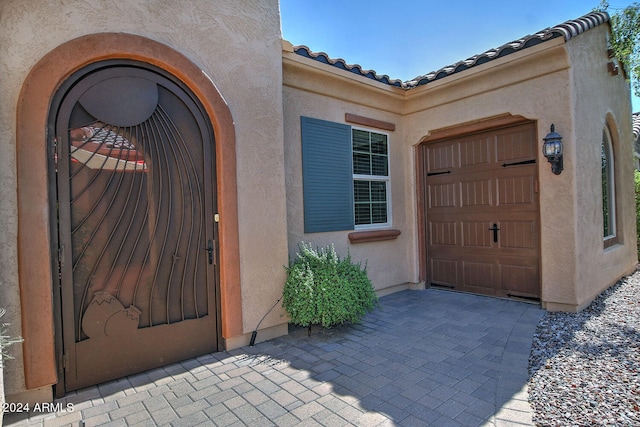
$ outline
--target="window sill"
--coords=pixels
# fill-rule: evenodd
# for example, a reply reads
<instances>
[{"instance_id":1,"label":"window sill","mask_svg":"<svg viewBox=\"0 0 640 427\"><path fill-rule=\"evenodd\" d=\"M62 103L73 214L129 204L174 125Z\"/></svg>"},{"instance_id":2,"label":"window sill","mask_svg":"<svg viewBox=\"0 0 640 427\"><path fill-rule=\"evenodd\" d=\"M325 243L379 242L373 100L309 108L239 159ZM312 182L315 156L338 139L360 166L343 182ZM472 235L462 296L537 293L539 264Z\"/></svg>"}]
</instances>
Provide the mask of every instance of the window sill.
<instances>
[{"instance_id":1,"label":"window sill","mask_svg":"<svg viewBox=\"0 0 640 427\"><path fill-rule=\"evenodd\" d=\"M358 231L349 233L348 238L349 236L350 243L354 244L370 242L390 240L394 240L401 234L400 230L394 229L386 229L382 230L376 230Z\"/></svg>"},{"instance_id":2,"label":"window sill","mask_svg":"<svg viewBox=\"0 0 640 427\"><path fill-rule=\"evenodd\" d=\"M613 247L622 244L621 239L617 236L612 236L604 239L604 249L606 250Z\"/></svg>"}]
</instances>

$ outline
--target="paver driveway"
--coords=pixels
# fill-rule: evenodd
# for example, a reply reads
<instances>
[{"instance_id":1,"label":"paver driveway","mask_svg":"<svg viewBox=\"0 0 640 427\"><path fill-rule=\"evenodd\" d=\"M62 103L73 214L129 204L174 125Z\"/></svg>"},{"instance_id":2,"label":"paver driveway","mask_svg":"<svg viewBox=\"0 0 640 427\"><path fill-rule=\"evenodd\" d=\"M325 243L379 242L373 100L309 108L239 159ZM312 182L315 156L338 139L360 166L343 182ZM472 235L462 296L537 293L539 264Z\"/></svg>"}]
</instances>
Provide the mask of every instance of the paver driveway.
<instances>
[{"instance_id":1,"label":"paver driveway","mask_svg":"<svg viewBox=\"0 0 640 427\"><path fill-rule=\"evenodd\" d=\"M168 425L295 426L397 425L418 426L493 426L532 425L532 419L526 391L528 359L535 327L545 311L532 304L431 289L423 291L405 291L382 297L378 309L366 316L362 324L343 326L325 331L315 327L310 338L305 329L294 328L288 336L227 352L215 353L71 393L55 402L60 407L72 406L73 411L64 410L54 413L31 413L28 417L6 414L4 426L33 425L55 426L66 425L104 425L123 426Z\"/></svg>"}]
</instances>

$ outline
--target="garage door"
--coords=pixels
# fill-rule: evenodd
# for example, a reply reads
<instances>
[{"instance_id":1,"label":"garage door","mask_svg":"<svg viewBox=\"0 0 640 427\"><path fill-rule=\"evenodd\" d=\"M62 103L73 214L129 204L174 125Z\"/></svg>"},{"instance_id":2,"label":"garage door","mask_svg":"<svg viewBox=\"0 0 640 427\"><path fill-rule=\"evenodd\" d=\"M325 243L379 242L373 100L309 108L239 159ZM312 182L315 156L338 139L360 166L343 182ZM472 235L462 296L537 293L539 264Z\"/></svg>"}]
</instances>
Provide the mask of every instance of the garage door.
<instances>
[{"instance_id":1,"label":"garage door","mask_svg":"<svg viewBox=\"0 0 640 427\"><path fill-rule=\"evenodd\" d=\"M498 296L538 299L540 295L539 250L539 216L537 182L535 125L530 123L511 127L424 144L422 149L425 181L426 233L428 280L433 284L467 292Z\"/></svg>"}]
</instances>

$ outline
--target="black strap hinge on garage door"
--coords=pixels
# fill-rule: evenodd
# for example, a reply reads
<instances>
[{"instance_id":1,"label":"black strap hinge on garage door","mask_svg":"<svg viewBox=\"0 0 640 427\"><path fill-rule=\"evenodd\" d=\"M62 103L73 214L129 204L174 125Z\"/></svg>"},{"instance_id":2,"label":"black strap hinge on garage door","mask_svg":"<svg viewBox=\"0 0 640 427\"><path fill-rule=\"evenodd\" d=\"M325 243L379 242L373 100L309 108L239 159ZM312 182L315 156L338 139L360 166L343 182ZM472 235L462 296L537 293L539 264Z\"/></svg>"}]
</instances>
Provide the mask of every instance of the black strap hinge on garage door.
<instances>
[{"instance_id":1,"label":"black strap hinge on garage door","mask_svg":"<svg viewBox=\"0 0 640 427\"><path fill-rule=\"evenodd\" d=\"M511 166L528 164L532 164L536 163L536 160L534 159L530 159L532 160L527 160L518 162L510 163L505 163L501 166L506 167Z\"/></svg>"},{"instance_id":2,"label":"black strap hinge on garage door","mask_svg":"<svg viewBox=\"0 0 640 427\"><path fill-rule=\"evenodd\" d=\"M437 172L427 173L427 176L433 176L438 175L449 174L452 172L450 171L444 171L442 172Z\"/></svg>"}]
</instances>

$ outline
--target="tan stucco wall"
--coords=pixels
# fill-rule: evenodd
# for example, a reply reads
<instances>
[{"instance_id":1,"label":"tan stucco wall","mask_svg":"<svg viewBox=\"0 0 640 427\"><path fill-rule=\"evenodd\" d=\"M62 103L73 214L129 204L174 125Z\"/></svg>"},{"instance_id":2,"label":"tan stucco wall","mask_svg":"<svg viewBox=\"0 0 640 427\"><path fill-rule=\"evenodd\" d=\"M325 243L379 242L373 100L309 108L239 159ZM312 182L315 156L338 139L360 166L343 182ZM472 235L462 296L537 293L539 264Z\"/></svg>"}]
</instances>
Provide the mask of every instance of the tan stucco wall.
<instances>
[{"instance_id":1,"label":"tan stucco wall","mask_svg":"<svg viewBox=\"0 0 640 427\"><path fill-rule=\"evenodd\" d=\"M407 131L416 133L410 139L420 139L420 133L506 113L538 121L538 168L541 234L541 279L543 304L547 309L575 311L584 308L602 291L624 275L629 274L636 267L635 220L630 95L629 88L622 74L614 76L607 72L607 36L609 27L605 24L573 38L566 43L559 38L496 61L471 73L446 81L439 85L428 85L423 94L409 95L408 120L404 122ZM605 250L603 240L600 152L602 130L607 120L610 126L616 145L616 187L618 215L618 230L622 243ZM562 136L565 148L564 172L558 176L551 173L550 165L541 154L542 142L552 122Z\"/></svg>"},{"instance_id":2,"label":"tan stucco wall","mask_svg":"<svg viewBox=\"0 0 640 427\"><path fill-rule=\"evenodd\" d=\"M284 51L285 135L287 171L290 253L301 239L317 245L335 243L336 247L366 256L370 266L380 265L380 270L370 269L370 275L379 290L395 285L402 281L415 282L419 280L420 249L418 231L414 147L434 133L477 127L479 122L497 123L510 117L534 121L537 125L540 222L540 268L543 306L549 309L574 311L584 308L596 295L635 267L635 231L632 182L629 89L622 76L612 76L607 72L606 36L609 26L603 25L566 41L557 38L415 89L403 91L290 53L286 42ZM395 123L397 127L390 140L396 157L392 161L394 227L402 229L402 235L394 242L369 243L366 251L348 244L347 232L303 234L299 115L304 115L344 123L345 111ZM607 116L618 134L617 192L622 244L605 251L603 246L600 171L600 137ZM561 175L554 175L549 164L541 154L543 141L552 123L562 136L565 148L564 171ZM386 269L401 264L412 271L392 277Z\"/></svg>"},{"instance_id":3,"label":"tan stucco wall","mask_svg":"<svg viewBox=\"0 0 640 427\"><path fill-rule=\"evenodd\" d=\"M304 240L319 245L334 242L336 247L358 251L358 245L348 245L347 232L303 234L302 221L302 191L300 161L300 135L299 116L304 115L344 123L344 112L351 112L396 123L396 131L391 133L391 143L397 157L392 160L393 204L393 227L401 228L402 234L396 242L367 243L370 274L378 290L398 284L403 280L416 283L419 279L419 241L418 236L414 147L435 131L462 126L493 117L513 115L537 121L540 148L551 122L564 129L571 129L568 59L562 40L555 40L406 92L320 65L308 59L300 59L285 53L284 67L285 97L285 136L286 140L290 252L294 250L297 241ZM558 177L552 174L546 160L538 160L540 190L543 299L570 301L575 300L574 235L564 226L573 221L573 176L568 172ZM388 268L395 269L398 264L411 270L398 275L395 282L388 280ZM565 245L560 252L557 242L559 232ZM572 160L566 159L565 169L571 166ZM570 131L565 131L565 139L570 139ZM324 76L317 69L326 69ZM303 72L301 64L309 65Z\"/></svg>"},{"instance_id":4,"label":"tan stucco wall","mask_svg":"<svg viewBox=\"0 0 640 427\"><path fill-rule=\"evenodd\" d=\"M580 166L576 169L576 222L574 231L578 250L576 255L577 301L584 306L619 277L633 271L637 262L636 249L636 230L633 181L633 156L630 93L621 69L617 77L608 72L607 63L611 61L607 54L607 25L603 25L590 31L589 37L575 37L566 44L572 65L571 78L574 84L571 96L573 106L575 145L572 153ZM601 146L603 130L607 124L611 133L614 152L618 244L605 249L603 243L603 229L601 169Z\"/></svg>"},{"instance_id":5,"label":"tan stucco wall","mask_svg":"<svg viewBox=\"0 0 640 427\"><path fill-rule=\"evenodd\" d=\"M571 304L575 301L576 272L574 268L576 256L575 238L572 228L566 225L574 223L574 178L572 172L575 158L567 154L564 161L565 172L558 176L553 174L547 161L541 154L542 139L549 131L549 127L553 122L563 135L566 149L571 152L572 139L572 128L569 63L562 39L556 39L510 55L448 79L429 85L410 94L405 125L410 133L407 140L414 144L438 129L449 128L504 114L523 117L537 122L538 146L538 166L540 221L542 301L556 301Z\"/></svg>"},{"instance_id":6,"label":"tan stucco wall","mask_svg":"<svg viewBox=\"0 0 640 427\"><path fill-rule=\"evenodd\" d=\"M238 276L242 316L226 338L229 348L247 343L251 331L280 296L285 277L283 268L301 240L321 247L333 242L341 255L349 251L355 261L368 261L369 274L380 293L405 287L420 280L414 147L432 132L509 114L536 121L539 148L552 122L565 139L565 170L560 176L553 175L546 160L538 153L540 200L542 299L547 308L577 310L635 265L635 227L633 211L631 155L627 166L626 155L631 139L629 93L622 76L613 77L606 72L605 24L567 42L555 39L407 92L293 54L288 48L282 53L278 0L213 1L209 0L75 1L26 2L18 0L0 2L0 93L4 94L0 117L0 244L0 305L9 311L3 320L12 323L11 334L20 335L21 312L19 287L18 224L18 188L16 122L18 101L30 71L50 52L72 40L91 34L104 32L140 35L180 53L209 77L229 108L236 146ZM396 124L390 136L393 228L402 231L396 240L350 244L347 232L304 234L303 227L300 145L300 115L344 123L345 112ZM617 184L622 244L604 251L602 243L601 207L598 203L600 134L607 119L619 147ZM8 395L25 391L22 356L19 347L13 347L16 359L8 362L4 374ZM286 332L286 316L278 305L261 324L267 330L260 339ZM47 203L31 207L38 218L48 218ZM30 189L44 198L45 188Z\"/></svg>"},{"instance_id":7,"label":"tan stucco wall","mask_svg":"<svg viewBox=\"0 0 640 427\"><path fill-rule=\"evenodd\" d=\"M348 72L339 72L335 75L316 71L314 62L289 52L285 52L284 71L285 158L287 179L288 227L289 248L291 260L295 259L298 246L301 242L311 243L315 247L325 247L332 243L338 254L345 257L349 253L355 262L367 262L367 271L377 291L382 294L397 286L404 288L418 280L414 254L416 241L414 211L411 207L413 168L405 165L412 165L411 151L403 142L404 133L400 115L382 109L394 108L393 103L402 100L401 96L386 87L373 84L361 79L351 77ZM392 217L392 227L402 232L396 239L392 240L351 244L347 235L354 230L314 233L304 233L301 136L300 117L305 116L344 124L347 113L395 124L395 130L391 131L350 123L354 127L387 134L389 138ZM396 110L401 104L395 104Z\"/></svg>"},{"instance_id":8,"label":"tan stucco wall","mask_svg":"<svg viewBox=\"0 0 640 427\"><path fill-rule=\"evenodd\" d=\"M48 53L64 43L91 33L107 32L139 35L158 42L183 55L209 77L228 105L235 134L237 166L237 244L242 255L239 260L239 277L242 301L240 325L229 327L235 335L226 337L228 347L247 343L251 331L281 294L287 255L281 76L281 52L279 10L277 0L227 2L198 0L180 2L166 1L61 2L26 2L10 0L0 3L0 44L5 48L0 59L0 90L4 100L0 115L0 171L3 184L0 188L0 208L3 233L0 234L0 303L10 311L3 320L11 322L13 334L20 334L20 305L17 245L17 231L16 112L19 97L29 71ZM16 346L16 359L7 364L4 374L6 394L20 393L25 389L22 356ZM286 324L282 309L277 307L260 327L265 328ZM34 206L41 218L48 218L48 206ZM44 128L42 145L44 153Z\"/></svg>"}]
</instances>

